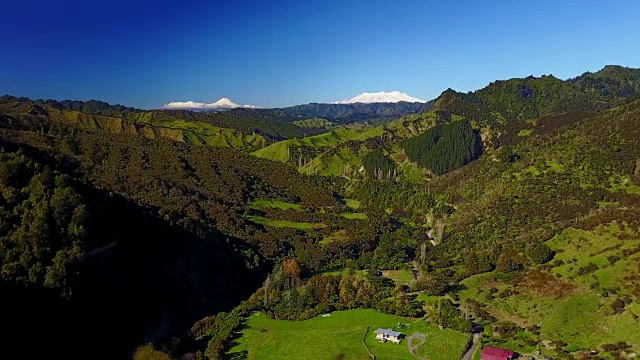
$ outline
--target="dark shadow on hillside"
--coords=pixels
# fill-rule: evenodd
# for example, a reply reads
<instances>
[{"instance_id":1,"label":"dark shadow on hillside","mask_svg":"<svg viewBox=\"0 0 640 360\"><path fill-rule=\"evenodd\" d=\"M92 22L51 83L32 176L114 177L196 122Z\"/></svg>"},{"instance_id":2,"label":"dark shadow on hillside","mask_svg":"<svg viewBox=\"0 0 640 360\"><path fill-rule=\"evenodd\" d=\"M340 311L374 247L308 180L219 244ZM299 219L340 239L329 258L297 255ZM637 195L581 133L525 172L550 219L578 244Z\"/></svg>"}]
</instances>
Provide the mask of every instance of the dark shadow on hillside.
<instances>
[{"instance_id":1,"label":"dark shadow on hillside","mask_svg":"<svg viewBox=\"0 0 640 360\"><path fill-rule=\"evenodd\" d=\"M462 291L467 290L468 288L466 285L462 284L456 284L448 287L448 290L451 292L458 294Z\"/></svg>"},{"instance_id":2,"label":"dark shadow on hillside","mask_svg":"<svg viewBox=\"0 0 640 360\"><path fill-rule=\"evenodd\" d=\"M120 195L97 189L80 182L73 182L73 186L82 196L90 214L87 226L89 236L86 243L85 258L73 271L76 275L70 277L67 284L71 291L70 299L60 298L60 289L50 289L34 285L24 286L0 281L0 292L6 305L0 308L0 331L6 335L3 339L3 358L12 359L16 358L115 359L127 358L133 348L146 342L162 340L171 335L181 334L198 319L217 312L230 310L259 286L260 280L257 270L247 271L243 258L232 246L240 241L224 236L210 228L185 227L173 224L157 216L158 210L148 206L142 206ZM72 172L74 167L68 160L63 162L33 147L13 144L3 141L4 150L22 148L24 153L45 164L49 164L57 169Z\"/></svg>"},{"instance_id":3,"label":"dark shadow on hillside","mask_svg":"<svg viewBox=\"0 0 640 360\"><path fill-rule=\"evenodd\" d=\"M243 350L238 352L227 354L226 359L231 360L244 360L248 359L248 352L247 350Z\"/></svg>"}]
</instances>

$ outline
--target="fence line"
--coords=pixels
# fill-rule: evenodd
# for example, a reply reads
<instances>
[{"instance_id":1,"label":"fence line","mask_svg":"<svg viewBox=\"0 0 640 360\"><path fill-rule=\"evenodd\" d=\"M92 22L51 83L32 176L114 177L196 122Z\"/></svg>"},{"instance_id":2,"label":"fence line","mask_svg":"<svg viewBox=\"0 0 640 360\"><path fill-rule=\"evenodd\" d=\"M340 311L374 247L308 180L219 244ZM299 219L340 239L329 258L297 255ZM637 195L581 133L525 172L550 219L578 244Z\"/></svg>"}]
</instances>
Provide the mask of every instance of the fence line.
<instances>
[{"instance_id":1,"label":"fence line","mask_svg":"<svg viewBox=\"0 0 640 360\"><path fill-rule=\"evenodd\" d=\"M369 326L367 326L367 328L365 332L364 337L363 336L362 342L364 346L370 355L372 360L375 360L375 357L372 352L371 352L366 344L366 338L368 334L369 330Z\"/></svg>"}]
</instances>

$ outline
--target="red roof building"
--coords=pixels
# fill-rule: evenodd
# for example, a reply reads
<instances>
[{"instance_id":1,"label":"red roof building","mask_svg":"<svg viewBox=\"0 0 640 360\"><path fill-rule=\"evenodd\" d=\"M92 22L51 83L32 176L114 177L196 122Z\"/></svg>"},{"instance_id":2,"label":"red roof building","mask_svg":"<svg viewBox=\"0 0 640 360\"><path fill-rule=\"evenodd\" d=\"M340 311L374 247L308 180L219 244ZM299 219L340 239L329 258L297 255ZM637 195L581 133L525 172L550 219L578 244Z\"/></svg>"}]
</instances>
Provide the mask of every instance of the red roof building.
<instances>
[{"instance_id":1,"label":"red roof building","mask_svg":"<svg viewBox=\"0 0 640 360\"><path fill-rule=\"evenodd\" d=\"M482 350L481 356L481 360L510 360L513 358L514 352L508 350L486 346Z\"/></svg>"}]
</instances>

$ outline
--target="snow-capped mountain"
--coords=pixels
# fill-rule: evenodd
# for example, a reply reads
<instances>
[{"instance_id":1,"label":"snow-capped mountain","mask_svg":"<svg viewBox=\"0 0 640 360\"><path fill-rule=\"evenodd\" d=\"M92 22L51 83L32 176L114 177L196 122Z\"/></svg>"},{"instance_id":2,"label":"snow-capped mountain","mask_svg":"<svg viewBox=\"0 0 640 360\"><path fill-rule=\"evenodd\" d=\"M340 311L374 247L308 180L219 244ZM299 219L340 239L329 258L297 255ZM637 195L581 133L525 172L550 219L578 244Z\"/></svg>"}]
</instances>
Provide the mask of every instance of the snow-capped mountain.
<instances>
[{"instance_id":1,"label":"snow-capped mountain","mask_svg":"<svg viewBox=\"0 0 640 360\"><path fill-rule=\"evenodd\" d=\"M181 110L204 111L221 111L238 108L257 108L256 106L250 105L243 105L237 104L227 98L223 98L213 103L201 103L192 101L180 102L171 102L161 107L161 109L168 110Z\"/></svg>"},{"instance_id":2,"label":"snow-capped mountain","mask_svg":"<svg viewBox=\"0 0 640 360\"><path fill-rule=\"evenodd\" d=\"M366 92L351 98L347 99L341 101L333 102L333 104L342 104L365 103L396 103L400 102L421 103L425 103L428 101L413 97L399 91L393 91L391 92L384 92L370 93Z\"/></svg>"}]
</instances>

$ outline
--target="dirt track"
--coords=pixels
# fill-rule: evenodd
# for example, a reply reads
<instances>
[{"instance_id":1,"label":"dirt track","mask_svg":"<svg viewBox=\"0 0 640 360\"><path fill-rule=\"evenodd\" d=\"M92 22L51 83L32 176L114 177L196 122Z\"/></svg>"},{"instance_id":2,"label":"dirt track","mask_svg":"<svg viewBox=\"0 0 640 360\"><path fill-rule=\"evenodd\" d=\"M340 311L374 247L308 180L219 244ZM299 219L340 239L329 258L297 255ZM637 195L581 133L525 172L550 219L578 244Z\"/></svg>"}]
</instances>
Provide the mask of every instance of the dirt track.
<instances>
[{"instance_id":1,"label":"dirt track","mask_svg":"<svg viewBox=\"0 0 640 360\"><path fill-rule=\"evenodd\" d=\"M407 344L409 352L413 355L418 359L423 360L429 360L423 357L422 357L417 354L416 350L426 342L426 336L422 333L413 333L412 335L407 338ZM412 347L412 340L416 339L419 339L420 341L417 345L413 346Z\"/></svg>"}]
</instances>

